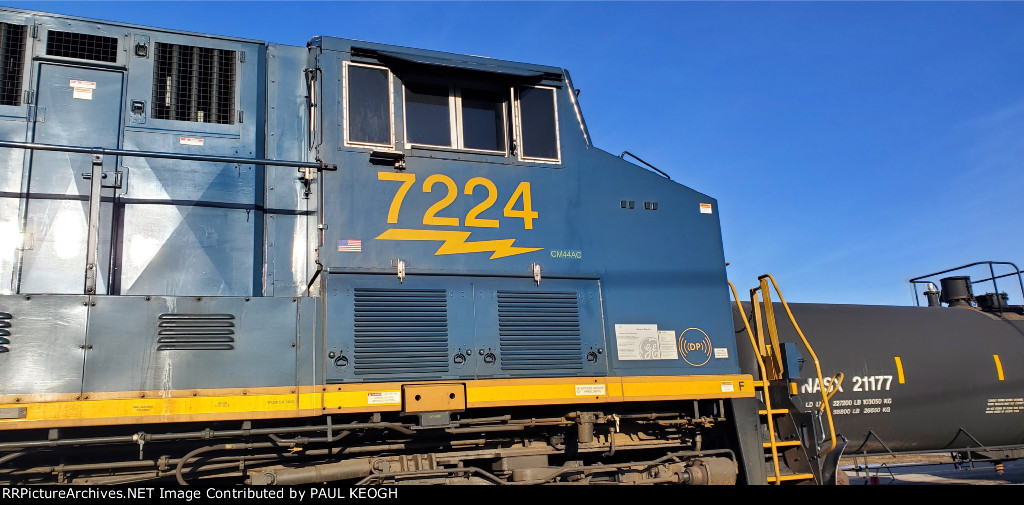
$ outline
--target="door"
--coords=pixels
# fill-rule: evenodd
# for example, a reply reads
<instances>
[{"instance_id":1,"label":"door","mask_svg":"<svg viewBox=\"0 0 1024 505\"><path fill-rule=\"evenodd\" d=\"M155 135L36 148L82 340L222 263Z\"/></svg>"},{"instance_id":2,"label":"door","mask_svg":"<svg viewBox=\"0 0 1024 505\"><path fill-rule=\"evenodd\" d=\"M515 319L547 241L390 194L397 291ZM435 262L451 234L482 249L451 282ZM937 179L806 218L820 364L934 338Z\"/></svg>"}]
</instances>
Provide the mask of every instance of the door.
<instances>
[{"instance_id":1,"label":"door","mask_svg":"<svg viewBox=\"0 0 1024 505\"><path fill-rule=\"evenodd\" d=\"M45 151L33 151L30 168L26 207L26 230L28 245L22 253L19 293L83 294L85 289L89 205L92 165L92 154ZM87 147L118 148L121 128L123 72L54 64L40 64L37 93L38 99L33 141L37 143ZM116 186L117 157L105 156L103 162L104 174L99 232L98 269L96 294L107 294L112 244L112 225L115 221L115 190L107 186Z\"/></svg>"}]
</instances>

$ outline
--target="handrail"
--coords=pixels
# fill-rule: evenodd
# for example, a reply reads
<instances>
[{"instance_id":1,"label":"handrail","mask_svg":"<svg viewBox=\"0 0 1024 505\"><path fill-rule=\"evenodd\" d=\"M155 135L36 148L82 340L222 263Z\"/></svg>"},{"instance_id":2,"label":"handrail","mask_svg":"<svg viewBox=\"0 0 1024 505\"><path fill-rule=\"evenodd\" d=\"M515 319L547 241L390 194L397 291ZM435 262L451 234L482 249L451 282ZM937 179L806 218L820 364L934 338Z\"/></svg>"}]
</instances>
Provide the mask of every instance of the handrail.
<instances>
[{"instance_id":1,"label":"handrail","mask_svg":"<svg viewBox=\"0 0 1024 505\"><path fill-rule=\"evenodd\" d=\"M818 381L820 386L819 388L822 395L822 404L828 421L831 441L831 447L827 452L834 450L837 445L834 425L829 404L829 396L827 393L821 370L820 363L810 344L803 333L795 319L789 306L780 290L774 277L770 274L765 274L757 278L760 281L766 278L770 280L797 333L800 337L805 347L808 351L814 363Z\"/></svg>"},{"instance_id":2,"label":"handrail","mask_svg":"<svg viewBox=\"0 0 1024 505\"><path fill-rule=\"evenodd\" d=\"M633 158L662 175L671 181L671 177L668 174L661 170L655 167L649 163L641 159L635 155L627 151L623 151L623 152L620 156L620 158L624 159L624 156L628 154Z\"/></svg>"},{"instance_id":3,"label":"handrail","mask_svg":"<svg viewBox=\"0 0 1024 505\"><path fill-rule=\"evenodd\" d=\"M767 418L775 479L775 485L781 485L781 472L779 464L779 457L775 438L775 434L773 418L771 414L772 410L770 396L766 386L764 392L765 407L768 412ZM764 362L758 350L758 345L754 337L739 299L737 291L731 281L727 281L731 290L745 327L756 358L761 375L763 381L767 380L767 370Z\"/></svg>"},{"instance_id":4,"label":"handrail","mask_svg":"<svg viewBox=\"0 0 1024 505\"><path fill-rule=\"evenodd\" d=\"M172 153L152 151L138 151L95 147L69 146L0 140L0 148L18 148L22 149L81 153L99 155L107 155L128 157L176 159L176 160L210 162L236 163L243 164L288 166L302 168L313 168L321 170L337 170L336 165L319 162L308 162L237 157L201 155L181 153Z\"/></svg>"},{"instance_id":5,"label":"handrail","mask_svg":"<svg viewBox=\"0 0 1024 505\"><path fill-rule=\"evenodd\" d=\"M917 291L917 284L924 284L928 282L923 280L934 276L956 271L979 265L988 265L991 277L975 281L971 281L971 285L992 281L993 285L993 291L998 293L998 287L995 281L1000 278L1017 275L1022 297L1024 297L1024 279L1020 268L1012 262L990 261L980 261L916 277L909 280L914 288L915 300L915 306L920 306L919 295ZM995 275L993 265L1008 265L1014 268L1014 272L998 276Z\"/></svg>"}]
</instances>

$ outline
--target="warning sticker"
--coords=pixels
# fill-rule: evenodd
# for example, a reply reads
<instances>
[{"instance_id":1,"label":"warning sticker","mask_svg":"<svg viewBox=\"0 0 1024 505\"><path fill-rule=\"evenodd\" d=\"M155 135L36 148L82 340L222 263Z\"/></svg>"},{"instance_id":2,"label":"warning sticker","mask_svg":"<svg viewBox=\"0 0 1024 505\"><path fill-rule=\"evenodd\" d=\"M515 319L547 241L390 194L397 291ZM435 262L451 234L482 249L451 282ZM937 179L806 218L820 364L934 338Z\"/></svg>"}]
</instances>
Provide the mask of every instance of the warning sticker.
<instances>
[{"instance_id":1,"label":"warning sticker","mask_svg":"<svg viewBox=\"0 0 1024 505\"><path fill-rule=\"evenodd\" d=\"M987 400L985 414L1015 414L1024 411L1024 398L992 398Z\"/></svg>"},{"instance_id":2,"label":"warning sticker","mask_svg":"<svg viewBox=\"0 0 1024 505\"><path fill-rule=\"evenodd\" d=\"M70 80L70 87L78 89L96 89L96 82L77 80Z\"/></svg>"},{"instance_id":3,"label":"warning sticker","mask_svg":"<svg viewBox=\"0 0 1024 505\"><path fill-rule=\"evenodd\" d=\"M699 203L700 213L705 214L711 214L712 212L712 208L711 204L705 203Z\"/></svg>"},{"instance_id":4,"label":"warning sticker","mask_svg":"<svg viewBox=\"0 0 1024 505\"><path fill-rule=\"evenodd\" d=\"M399 391L387 391L385 392L375 392L367 393L367 403L372 405L387 404L401 404L401 396Z\"/></svg>"},{"instance_id":5,"label":"warning sticker","mask_svg":"<svg viewBox=\"0 0 1024 505\"><path fill-rule=\"evenodd\" d=\"M729 381L721 381L721 392L734 392L734 387L733 382Z\"/></svg>"},{"instance_id":6,"label":"warning sticker","mask_svg":"<svg viewBox=\"0 0 1024 505\"><path fill-rule=\"evenodd\" d=\"M678 358L675 348L674 331L659 331L656 325L637 325L615 324L615 331L618 355L619 360L669 360Z\"/></svg>"},{"instance_id":7,"label":"warning sticker","mask_svg":"<svg viewBox=\"0 0 1024 505\"><path fill-rule=\"evenodd\" d=\"M726 348L714 348L714 356L717 360L718 359L728 358L728 349Z\"/></svg>"},{"instance_id":8,"label":"warning sticker","mask_svg":"<svg viewBox=\"0 0 1024 505\"><path fill-rule=\"evenodd\" d=\"M93 89L89 88L73 88L73 98L76 99L92 100L92 95Z\"/></svg>"},{"instance_id":9,"label":"warning sticker","mask_svg":"<svg viewBox=\"0 0 1024 505\"><path fill-rule=\"evenodd\" d=\"M204 139L200 138L180 137L178 142L182 145L186 145L203 146L204 144Z\"/></svg>"},{"instance_id":10,"label":"warning sticker","mask_svg":"<svg viewBox=\"0 0 1024 505\"><path fill-rule=\"evenodd\" d=\"M576 396L601 396L606 394L606 384L588 384L586 385L575 385L575 390Z\"/></svg>"}]
</instances>

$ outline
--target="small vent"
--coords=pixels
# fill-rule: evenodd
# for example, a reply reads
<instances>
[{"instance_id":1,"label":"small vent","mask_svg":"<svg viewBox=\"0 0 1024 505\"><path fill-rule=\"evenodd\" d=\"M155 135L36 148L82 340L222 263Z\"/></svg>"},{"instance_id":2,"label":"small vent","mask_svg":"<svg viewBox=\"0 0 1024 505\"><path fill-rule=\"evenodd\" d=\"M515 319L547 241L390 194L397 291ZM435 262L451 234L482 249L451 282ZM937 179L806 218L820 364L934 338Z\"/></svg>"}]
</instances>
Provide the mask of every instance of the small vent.
<instances>
[{"instance_id":1,"label":"small vent","mask_svg":"<svg viewBox=\"0 0 1024 505\"><path fill-rule=\"evenodd\" d=\"M154 61L153 118L205 123L234 124L235 81L236 55L235 51L183 45L156 43Z\"/></svg>"},{"instance_id":2,"label":"small vent","mask_svg":"<svg viewBox=\"0 0 1024 505\"><path fill-rule=\"evenodd\" d=\"M47 55L112 63L117 61L118 40L113 37L50 30L48 33L46 51Z\"/></svg>"},{"instance_id":3,"label":"small vent","mask_svg":"<svg viewBox=\"0 0 1024 505\"><path fill-rule=\"evenodd\" d=\"M234 314L162 314L159 317L158 344L157 351L184 350L234 350Z\"/></svg>"},{"instance_id":4,"label":"small vent","mask_svg":"<svg viewBox=\"0 0 1024 505\"><path fill-rule=\"evenodd\" d=\"M515 374L574 375L582 368L583 362L577 293L573 292L539 292L497 291L501 361L502 370Z\"/></svg>"},{"instance_id":5,"label":"small vent","mask_svg":"<svg viewBox=\"0 0 1024 505\"><path fill-rule=\"evenodd\" d=\"M0 353L4 353L9 352L10 341L12 324L11 323L12 316L10 313L0 312Z\"/></svg>"},{"instance_id":6,"label":"small vent","mask_svg":"<svg viewBox=\"0 0 1024 505\"><path fill-rule=\"evenodd\" d=\"M354 335L354 373L360 376L374 375L394 377L403 376L421 378L440 377L448 372L448 346L447 291L443 289L435 290L409 290L355 289Z\"/></svg>"},{"instance_id":7,"label":"small vent","mask_svg":"<svg viewBox=\"0 0 1024 505\"><path fill-rule=\"evenodd\" d=\"M16 106L21 104L22 81L25 46L25 37L26 27L21 25L13 25L5 23L0 23L0 105L12 105Z\"/></svg>"}]
</instances>

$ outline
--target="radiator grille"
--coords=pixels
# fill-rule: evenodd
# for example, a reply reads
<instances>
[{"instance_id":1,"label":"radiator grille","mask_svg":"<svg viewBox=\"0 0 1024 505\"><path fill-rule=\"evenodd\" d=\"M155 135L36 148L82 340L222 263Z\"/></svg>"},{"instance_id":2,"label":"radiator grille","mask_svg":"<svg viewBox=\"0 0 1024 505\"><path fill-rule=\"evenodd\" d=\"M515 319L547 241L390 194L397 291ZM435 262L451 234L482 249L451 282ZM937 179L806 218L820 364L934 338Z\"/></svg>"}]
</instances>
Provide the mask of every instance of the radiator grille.
<instances>
[{"instance_id":1,"label":"radiator grille","mask_svg":"<svg viewBox=\"0 0 1024 505\"><path fill-rule=\"evenodd\" d=\"M433 290L394 290L359 288L355 290L354 335L354 374L359 375L413 376L419 378L439 377L448 372L448 344L447 291L443 289Z\"/></svg>"},{"instance_id":2,"label":"radiator grille","mask_svg":"<svg viewBox=\"0 0 1024 505\"><path fill-rule=\"evenodd\" d=\"M186 350L234 350L234 314L161 314L158 319L158 342L157 351Z\"/></svg>"},{"instance_id":3,"label":"radiator grille","mask_svg":"<svg viewBox=\"0 0 1024 505\"><path fill-rule=\"evenodd\" d=\"M9 352L10 341L12 324L11 323L12 316L10 313L0 312L0 353L4 353Z\"/></svg>"},{"instance_id":4,"label":"radiator grille","mask_svg":"<svg viewBox=\"0 0 1024 505\"><path fill-rule=\"evenodd\" d=\"M25 26L0 23L0 105L21 105L22 80L25 46Z\"/></svg>"},{"instance_id":5,"label":"radiator grille","mask_svg":"<svg viewBox=\"0 0 1024 505\"><path fill-rule=\"evenodd\" d=\"M234 122L236 51L184 45L156 43L154 63L153 118L206 123L229 124Z\"/></svg>"},{"instance_id":6,"label":"radiator grille","mask_svg":"<svg viewBox=\"0 0 1024 505\"><path fill-rule=\"evenodd\" d=\"M117 38L87 34L49 30L47 38L46 55L114 63L117 59L117 50L118 42Z\"/></svg>"},{"instance_id":7,"label":"radiator grille","mask_svg":"<svg viewBox=\"0 0 1024 505\"><path fill-rule=\"evenodd\" d=\"M579 310L576 292L539 292L497 291L501 369L512 374L537 374L540 370L545 375L574 375L583 367Z\"/></svg>"}]
</instances>

